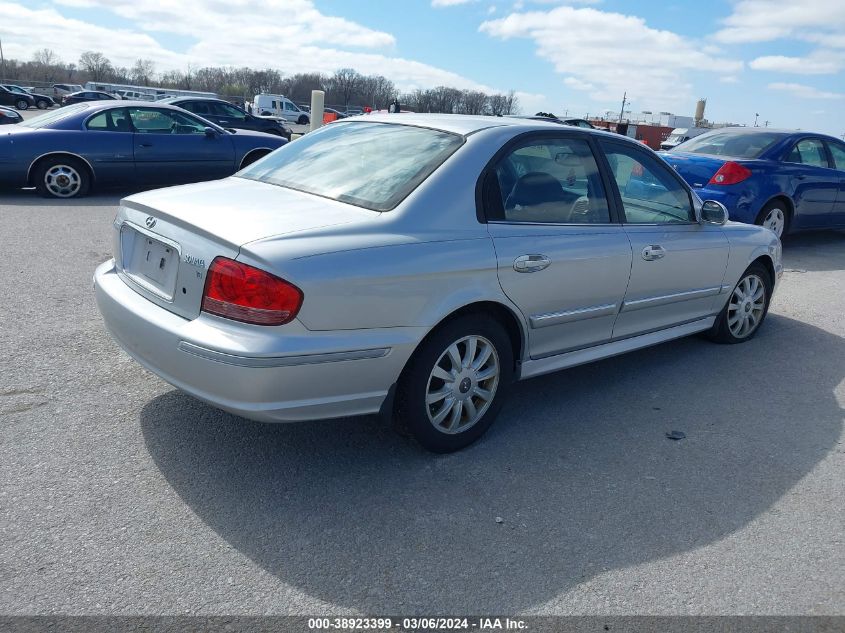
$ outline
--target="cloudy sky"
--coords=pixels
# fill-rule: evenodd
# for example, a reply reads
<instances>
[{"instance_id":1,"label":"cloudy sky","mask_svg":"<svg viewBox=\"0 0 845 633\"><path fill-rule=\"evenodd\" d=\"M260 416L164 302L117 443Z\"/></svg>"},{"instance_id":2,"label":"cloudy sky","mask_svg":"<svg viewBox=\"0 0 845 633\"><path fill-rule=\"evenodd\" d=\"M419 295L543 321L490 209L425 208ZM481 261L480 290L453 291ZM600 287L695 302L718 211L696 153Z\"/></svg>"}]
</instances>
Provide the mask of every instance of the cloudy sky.
<instances>
[{"instance_id":1,"label":"cloudy sky","mask_svg":"<svg viewBox=\"0 0 845 633\"><path fill-rule=\"evenodd\" d=\"M571 116L618 111L624 90L628 92L632 110L692 114L698 97L708 97L707 115L711 120L753 124L755 116L773 126L812 129L840 136L845 134L845 0L716 0L704 1L598 0L243 0L0 0L0 37L6 57L29 59L37 48L50 47L66 61L76 61L83 50L100 50L118 65L131 65L138 56L154 60L158 70L215 65L270 66L287 73L317 70L329 73L342 66L390 77L402 90L440 85L518 92L524 111L549 110Z\"/></svg>"}]
</instances>

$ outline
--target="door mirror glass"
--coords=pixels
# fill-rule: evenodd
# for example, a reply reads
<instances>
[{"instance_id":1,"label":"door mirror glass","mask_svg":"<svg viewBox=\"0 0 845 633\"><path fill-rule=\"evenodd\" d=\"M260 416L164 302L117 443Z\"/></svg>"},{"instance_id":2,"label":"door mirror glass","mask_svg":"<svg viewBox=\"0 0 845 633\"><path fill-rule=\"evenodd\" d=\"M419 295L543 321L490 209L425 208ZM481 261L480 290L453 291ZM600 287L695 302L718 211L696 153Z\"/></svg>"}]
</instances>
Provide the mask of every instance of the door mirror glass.
<instances>
[{"instance_id":1,"label":"door mirror glass","mask_svg":"<svg viewBox=\"0 0 845 633\"><path fill-rule=\"evenodd\" d=\"M704 223L720 225L724 225L727 221L729 216L727 208L722 203L711 200L707 200L702 204L701 211L701 221Z\"/></svg>"},{"instance_id":2,"label":"door mirror glass","mask_svg":"<svg viewBox=\"0 0 845 633\"><path fill-rule=\"evenodd\" d=\"M206 136L209 137L213 137L217 136L217 132L214 128L210 127L205 127L204 130Z\"/></svg>"}]
</instances>

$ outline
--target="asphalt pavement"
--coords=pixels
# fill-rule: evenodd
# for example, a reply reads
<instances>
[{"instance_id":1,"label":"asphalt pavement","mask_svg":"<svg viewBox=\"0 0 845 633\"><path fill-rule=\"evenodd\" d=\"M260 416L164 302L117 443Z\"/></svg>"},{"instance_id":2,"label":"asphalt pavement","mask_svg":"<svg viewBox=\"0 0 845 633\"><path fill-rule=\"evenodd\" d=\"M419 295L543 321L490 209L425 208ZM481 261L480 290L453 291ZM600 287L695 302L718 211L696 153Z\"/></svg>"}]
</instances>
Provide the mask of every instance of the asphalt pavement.
<instances>
[{"instance_id":1,"label":"asphalt pavement","mask_svg":"<svg viewBox=\"0 0 845 633\"><path fill-rule=\"evenodd\" d=\"M786 272L759 337L744 345L720 346L695 337L520 383L487 437L463 452L444 457L428 454L372 417L287 425L264 425L223 413L175 390L128 358L106 334L95 305L91 280L95 266L109 258L117 194L53 203L26 191L0 195L0 605L2 614L457 614L845 614L845 457L842 444L845 384L845 232L813 233L789 239L785 246ZM665 438L674 429L686 434L679 442Z\"/></svg>"}]
</instances>

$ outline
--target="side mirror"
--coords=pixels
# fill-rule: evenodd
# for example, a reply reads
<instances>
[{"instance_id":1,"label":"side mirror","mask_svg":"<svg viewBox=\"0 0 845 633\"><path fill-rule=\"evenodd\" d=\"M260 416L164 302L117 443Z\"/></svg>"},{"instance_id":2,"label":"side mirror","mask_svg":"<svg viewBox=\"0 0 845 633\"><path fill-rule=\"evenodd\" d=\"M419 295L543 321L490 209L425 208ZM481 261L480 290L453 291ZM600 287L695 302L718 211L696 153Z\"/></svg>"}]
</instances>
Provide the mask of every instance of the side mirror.
<instances>
[{"instance_id":1,"label":"side mirror","mask_svg":"<svg viewBox=\"0 0 845 633\"><path fill-rule=\"evenodd\" d=\"M215 137L219 134L218 133L214 128L210 127L205 127L204 130L206 136L209 137Z\"/></svg>"},{"instance_id":2,"label":"side mirror","mask_svg":"<svg viewBox=\"0 0 845 633\"><path fill-rule=\"evenodd\" d=\"M720 202L712 200L708 200L703 202L701 209L701 222L710 224L723 225L728 221L729 215L727 208Z\"/></svg>"}]
</instances>

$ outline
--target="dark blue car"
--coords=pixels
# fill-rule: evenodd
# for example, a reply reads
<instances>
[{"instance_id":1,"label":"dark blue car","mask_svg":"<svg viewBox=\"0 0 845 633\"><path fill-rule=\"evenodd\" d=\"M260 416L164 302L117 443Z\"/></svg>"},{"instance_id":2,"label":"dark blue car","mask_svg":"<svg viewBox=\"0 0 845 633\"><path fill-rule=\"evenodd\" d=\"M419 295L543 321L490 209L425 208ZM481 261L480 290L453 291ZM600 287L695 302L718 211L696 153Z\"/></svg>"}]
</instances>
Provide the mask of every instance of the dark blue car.
<instances>
[{"instance_id":1,"label":"dark blue car","mask_svg":"<svg viewBox=\"0 0 845 633\"><path fill-rule=\"evenodd\" d=\"M228 176L286 143L285 138L246 130L229 131L177 107L147 102L110 101L80 103L53 111L15 125L0 127L0 187L17 188L33 186L43 195L66 198L87 194L93 187L125 186L155 187L218 179Z\"/></svg>"},{"instance_id":2,"label":"dark blue car","mask_svg":"<svg viewBox=\"0 0 845 633\"><path fill-rule=\"evenodd\" d=\"M661 155L694 189L700 198L721 201L729 210L731 220L767 226L780 237L790 232L808 229L845 228L845 143L833 137L806 132L780 131L763 128L725 128L714 130L692 139Z\"/></svg>"}]
</instances>

